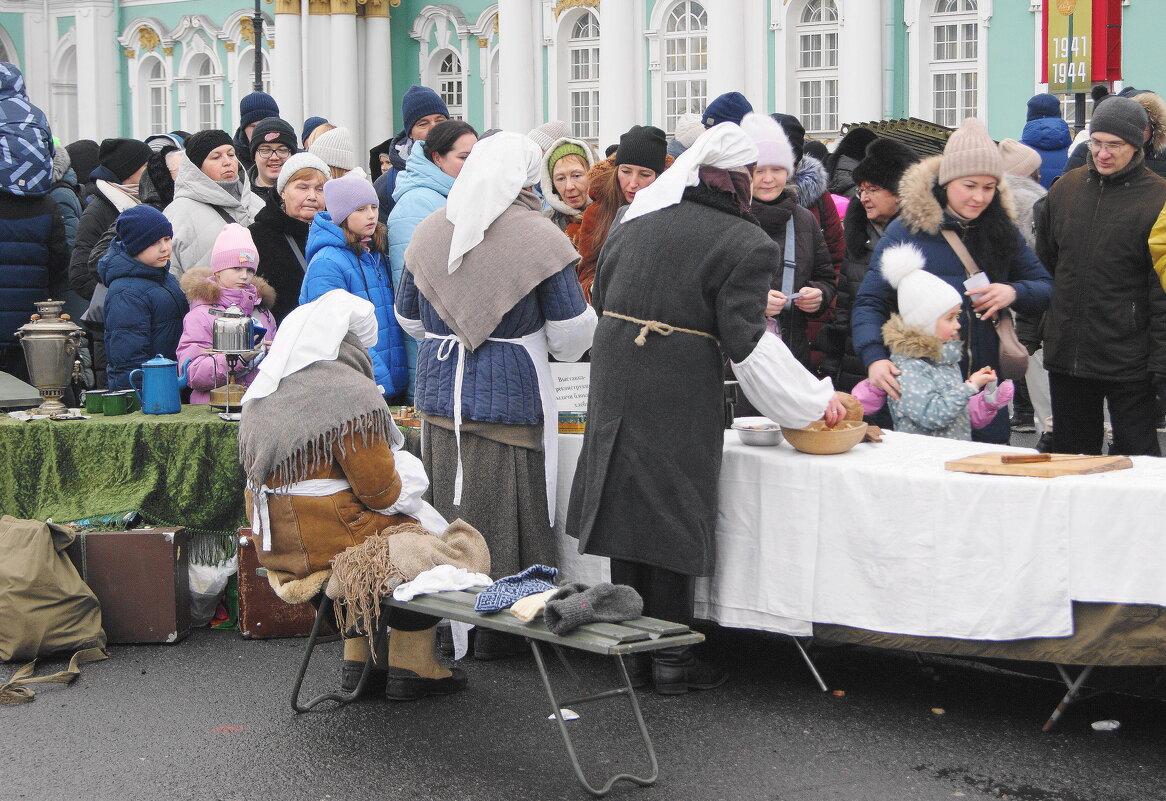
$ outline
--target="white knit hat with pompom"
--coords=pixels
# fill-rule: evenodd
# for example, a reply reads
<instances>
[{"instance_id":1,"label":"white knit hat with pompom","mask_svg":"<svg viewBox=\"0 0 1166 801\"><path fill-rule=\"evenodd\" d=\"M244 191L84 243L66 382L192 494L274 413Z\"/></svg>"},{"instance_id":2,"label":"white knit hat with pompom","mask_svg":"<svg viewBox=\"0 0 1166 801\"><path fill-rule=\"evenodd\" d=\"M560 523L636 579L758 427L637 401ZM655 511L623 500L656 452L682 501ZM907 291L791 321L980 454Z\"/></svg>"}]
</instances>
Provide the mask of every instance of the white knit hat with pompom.
<instances>
[{"instance_id":1,"label":"white knit hat with pompom","mask_svg":"<svg viewBox=\"0 0 1166 801\"><path fill-rule=\"evenodd\" d=\"M883 276L891 286L897 290L898 313L907 325L932 335L936 334L936 324L939 318L954 307L962 305L963 298L958 291L945 281L925 270L926 262L923 254L916 246L905 243L888 247L882 252L879 266Z\"/></svg>"}]
</instances>

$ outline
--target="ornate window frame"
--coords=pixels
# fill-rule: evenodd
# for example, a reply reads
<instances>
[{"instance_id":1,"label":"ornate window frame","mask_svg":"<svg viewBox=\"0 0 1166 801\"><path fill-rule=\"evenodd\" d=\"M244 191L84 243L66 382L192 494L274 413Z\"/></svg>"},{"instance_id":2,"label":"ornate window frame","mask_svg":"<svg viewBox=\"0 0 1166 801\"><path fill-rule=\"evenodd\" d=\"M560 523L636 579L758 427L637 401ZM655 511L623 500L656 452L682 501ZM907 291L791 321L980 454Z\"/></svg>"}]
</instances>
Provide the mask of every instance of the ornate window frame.
<instances>
[{"instance_id":1,"label":"ornate window frame","mask_svg":"<svg viewBox=\"0 0 1166 801\"><path fill-rule=\"evenodd\" d=\"M653 9L648 29L644 33L648 43L653 103L651 111L652 123L669 134L673 133L674 125L669 125L669 119L675 120L680 112L670 115L667 91L670 83L684 81L689 84L685 93L686 103L696 113L702 113L708 102L708 28L709 0L674 0L670 2L659 2ZM704 40L704 68L692 68L691 64L685 63L686 70L668 70L668 41L687 37L669 34L667 28L674 11L686 4L691 8L692 3L699 6L705 15ZM703 83L703 90L693 86L692 83ZM686 62L689 55L686 48Z\"/></svg>"},{"instance_id":2,"label":"ornate window frame","mask_svg":"<svg viewBox=\"0 0 1166 801\"><path fill-rule=\"evenodd\" d=\"M791 103L786 107L793 109L808 133L818 138L827 138L837 135L840 125L839 111L841 78L840 55L842 10L836 0L800 0L789 8L790 19L794 21L789 27L789 75ZM818 48L803 50L803 39L820 36ZM828 19L806 21L812 7ZM813 106L816 95L817 107Z\"/></svg>"},{"instance_id":3,"label":"ornate window frame","mask_svg":"<svg viewBox=\"0 0 1166 801\"><path fill-rule=\"evenodd\" d=\"M213 36L217 31L207 31L205 35L196 32L194 28L202 26L192 26L183 40L183 54L174 83L178 86L179 108L182 128L192 133L201 129L200 107L203 96L202 87L207 87L212 108L213 128L224 128L223 109L224 71L216 49L212 44ZM207 74L195 74L192 63L204 56L208 59L212 70Z\"/></svg>"},{"instance_id":4,"label":"ornate window frame","mask_svg":"<svg viewBox=\"0 0 1166 801\"><path fill-rule=\"evenodd\" d=\"M976 36L977 42L975 57L949 61L935 59L935 37L934 32L937 3L942 0L907 0L904 7L904 21L907 28L909 69L909 115L935 121L934 76L941 74L975 75L976 88L975 116L987 123L987 88L988 84L987 61L988 30L993 13L993 0L975 0L976 10L952 16L953 24L963 24L973 21L978 25ZM955 125L962 121L962 104L957 107ZM962 94L964 88L957 77L956 92ZM946 64L958 67L950 70L938 68Z\"/></svg>"},{"instance_id":5,"label":"ornate window frame","mask_svg":"<svg viewBox=\"0 0 1166 801\"><path fill-rule=\"evenodd\" d=\"M447 51L452 51L457 57L461 68L455 79L460 80L463 93L463 104L457 115L468 120L471 111L469 101L468 82L472 72L469 49L469 43L474 33L463 12L452 4L433 4L425 7L415 19L409 33L410 37L419 43L419 83L439 92L440 82L439 72ZM437 44L430 43L434 38Z\"/></svg>"},{"instance_id":6,"label":"ornate window frame","mask_svg":"<svg viewBox=\"0 0 1166 801\"><path fill-rule=\"evenodd\" d=\"M594 144L598 141L600 105L599 87L600 53L599 27L602 23L596 5L582 4L563 9L556 22L553 39L555 44L548 78L550 85L556 87L555 98L557 106L548 116L566 121L571 125L573 136ZM573 60L576 51L587 51L588 73L586 77L578 77ZM587 93L587 120L580 122L574 112L574 100L582 93ZM594 27L594 38L576 39L573 35L578 26L589 19Z\"/></svg>"}]
</instances>

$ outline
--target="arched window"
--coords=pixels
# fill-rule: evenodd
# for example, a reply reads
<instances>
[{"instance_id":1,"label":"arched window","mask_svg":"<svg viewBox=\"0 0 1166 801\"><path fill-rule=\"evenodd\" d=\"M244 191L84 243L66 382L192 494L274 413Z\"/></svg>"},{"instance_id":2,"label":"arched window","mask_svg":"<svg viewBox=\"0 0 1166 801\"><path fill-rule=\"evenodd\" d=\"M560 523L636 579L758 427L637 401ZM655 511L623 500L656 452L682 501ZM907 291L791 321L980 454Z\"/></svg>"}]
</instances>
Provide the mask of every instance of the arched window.
<instances>
[{"instance_id":1,"label":"arched window","mask_svg":"<svg viewBox=\"0 0 1166 801\"><path fill-rule=\"evenodd\" d=\"M142 116L146 136L165 133L170 130L170 118L169 85L162 62L155 57L143 63L143 73L144 81L142 90L138 96L145 97L146 107Z\"/></svg>"},{"instance_id":2,"label":"arched window","mask_svg":"<svg viewBox=\"0 0 1166 801\"><path fill-rule=\"evenodd\" d=\"M53 115L50 121L52 133L62 141L69 142L76 138L78 125L78 68L76 48L70 45L59 58L52 78L51 89L53 97Z\"/></svg>"},{"instance_id":3,"label":"arched window","mask_svg":"<svg viewBox=\"0 0 1166 801\"><path fill-rule=\"evenodd\" d=\"M597 141L599 132L599 21L595 14L589 10L581 14L572 26L568 47L569 61L568 94L572 134L577 138Z\"/></svg>"},{"instance_id":4,"label":"arched window","mask_svg":"<svg viewBox=\"0 0 1166 801\"><path fill-rule=\"evenodd\" d=\"M221 103L221 87L220 78L214 74L214 65L209 56L202 54L192 59L188 68L194 83L195 106L193 120L195 130L203 130L220 128L219 110Z\"/></svg>"},{"instance_id":5,"label":"arched window","mask_svg":"<svg viewBox=\"0 0 1166 801\"><path fill-rule=\"evenodd\" d=\"M978 47L979 41L978 0L936 0L930 20L932 37L931 76L933 121L951 127L957 126L964 118L977 115L979 106L978 87Z\"/></svg>"},{"instance_id":6,"label":"arched window","mask_svg":"<svg viewBox=\"0 0 1166 801\"><path fill-rule=\"evenodd\" d=\"M838 112L839 62L838 48L839 36L838 12L834 0L809 0L802 11L796 31L797 49L797 89L799 116L807 131L814 134L834 134L840 127Z\"/></svg>"},{"instance_id":7,"label":"arched window","mask_svg":"<svg viewBox=\"0 0 1166 801\"><path fill-rule=\"evenodd\" d=\"M437 73L437 92L449 110L451 119L463 119L464 111L464 86L461 62L457 54L451 51L447 51L441 61Z\"/></svg>"},{"instance_id":8,"label":"arched window","mask_svg":"<svg viewBox=\"0 0 1166 801\"><path fill-rule=\"evenodd\" d=\"M707 12L701 4L692 0L683 0L674 6L666 18L664 37L664 87L666 132L673 134L678 116L687 113L702 113L707 104L707 79L708 59Z\"/></svg>"}]
</instances>

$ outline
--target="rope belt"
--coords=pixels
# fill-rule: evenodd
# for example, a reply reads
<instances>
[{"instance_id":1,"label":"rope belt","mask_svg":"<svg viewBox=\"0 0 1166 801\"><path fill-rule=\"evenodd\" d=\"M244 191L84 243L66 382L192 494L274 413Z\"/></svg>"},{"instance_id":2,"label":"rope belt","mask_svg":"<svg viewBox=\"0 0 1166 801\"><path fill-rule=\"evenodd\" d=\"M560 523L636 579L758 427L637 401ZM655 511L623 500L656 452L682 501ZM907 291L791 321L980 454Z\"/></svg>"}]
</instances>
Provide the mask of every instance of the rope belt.
<instances>
[{"instance_id":1,"label":"rope belt","mask_svg":"<svg viewBox=\"0 0 1166 801\"><path fill-rule=\"evenodd\" d=\"M605 310L602 315L626 321L642 326L638 335L634 340L636 345L642 347L646 342L646 336L650 333L654 333L667 336L675 332L684 333L704 337L719 343L718 339L707 332L674 326L655 320L645 320Z\"/></svg>"}]
</instances>

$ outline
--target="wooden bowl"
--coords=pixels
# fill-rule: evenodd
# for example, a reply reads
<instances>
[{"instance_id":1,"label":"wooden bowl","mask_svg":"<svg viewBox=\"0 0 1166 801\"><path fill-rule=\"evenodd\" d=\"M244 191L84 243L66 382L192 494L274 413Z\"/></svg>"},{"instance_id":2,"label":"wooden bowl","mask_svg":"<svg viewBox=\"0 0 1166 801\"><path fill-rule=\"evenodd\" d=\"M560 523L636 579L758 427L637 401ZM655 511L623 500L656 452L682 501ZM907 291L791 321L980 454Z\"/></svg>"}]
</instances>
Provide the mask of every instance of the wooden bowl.
<instances>
[{"instance_id":1,"label":"wooden bowl","mask_svg":"<svg viewBox=\"0 0 1166 801\"><path fill-rule=\"evenodd\" d=\"M816 421L805 428L797 429L782 427L784 438L797 450L804 453L818 455L840 454L848 451L864 439L868 425L863 421L843 420L833 429L826 428L822 421Z\"/></svg>"}]
</instances>

